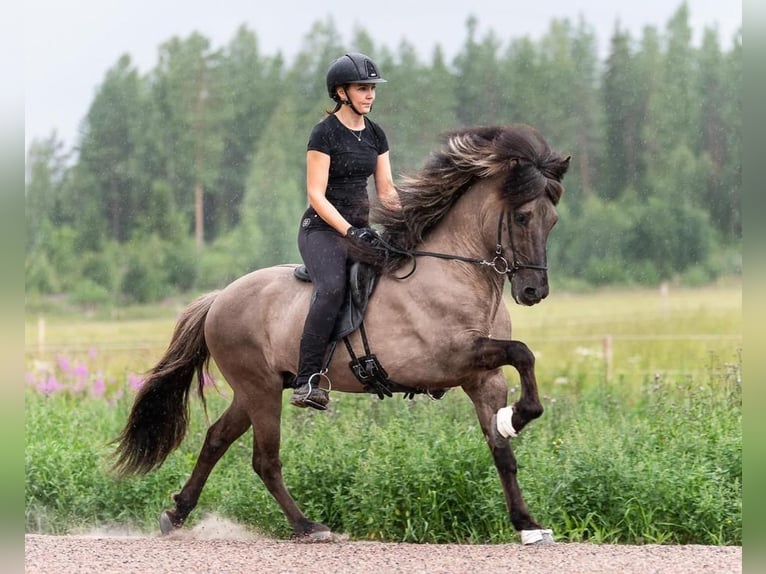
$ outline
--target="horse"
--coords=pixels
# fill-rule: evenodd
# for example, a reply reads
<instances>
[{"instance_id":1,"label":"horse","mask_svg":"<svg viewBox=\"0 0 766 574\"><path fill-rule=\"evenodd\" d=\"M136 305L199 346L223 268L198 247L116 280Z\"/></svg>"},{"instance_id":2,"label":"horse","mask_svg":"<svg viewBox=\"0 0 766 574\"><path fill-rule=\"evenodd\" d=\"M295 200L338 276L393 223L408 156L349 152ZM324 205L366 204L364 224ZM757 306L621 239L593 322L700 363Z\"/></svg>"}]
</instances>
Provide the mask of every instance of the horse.
<instances>
[{"instance_id":1,"label":"horse","mask_svg":"<svg viewBox=\"0 0 766 574\"><path fill-rule=\"evenodd\" d=\"M526 306L538 304L549 294L546 247L548 235L558 218L556 207L565 189L561 182L572 157L554 152L536 128L523 124L464 128L443 134L441 145L414 175L403 176L397 187L400 203L398 210L373 205L371 222L380 228L381 243L390 247L356 255L378 268L379 276L364 316L366 336L398 392L432 394L460 386L472 402L502 486L510 520L524 544L553 543L552 532L535 521L525 503L517 479L517 465L510 440L543 412L535 376L535 357L525 343L511 339L511 319L503 294L506 278L515 303ZM233 391L230 406L208 429L191 475L158 520L164 534L180 529L195 506L212 469L234 441L253 427L252 467L281 508L297 539L332 540L332 529L305 516L284 484L280 454L280 425L284 390L291 388L297 368L299 338L312 294L311 285L296 279L294 263L253 270L219 290L200 295L179 316L166 352L146 376L136 395L123 430L115 440L113 470L120 476L145 474L160 466L184 439L188 427L190 391L196 374L198 395L204 403L203 390L211 359ZM332 391L354 393L371 392L352 375L347 358L336 352L322 377L330 381ZM501 368L511 364L520 374L519 400L508 406L508 386ZM357 349L361 340L358 329L348 337Z\"/></svg>"}]
</instances>

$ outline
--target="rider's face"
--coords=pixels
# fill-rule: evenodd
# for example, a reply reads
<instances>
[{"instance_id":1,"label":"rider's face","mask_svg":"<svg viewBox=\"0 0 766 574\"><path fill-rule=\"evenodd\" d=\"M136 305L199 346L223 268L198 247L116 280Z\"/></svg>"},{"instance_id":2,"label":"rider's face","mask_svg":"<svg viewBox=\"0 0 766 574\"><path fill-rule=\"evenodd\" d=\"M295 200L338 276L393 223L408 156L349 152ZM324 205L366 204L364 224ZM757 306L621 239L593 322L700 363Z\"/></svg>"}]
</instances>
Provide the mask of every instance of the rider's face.
<instances>
[{"instance_id":1,"label":"rider's face","mask_svg":"<svg viewBox=\"0 0 766 574\"><path fill-rule=\"evenodd\" d=\"M342 97L344 93L358 111L362 113L366 113L370 111L376 96L376 84L365 84L355 83L349 85L346 91L345 89L340 87L341 95Z\"/></svg>"}]
</instances>

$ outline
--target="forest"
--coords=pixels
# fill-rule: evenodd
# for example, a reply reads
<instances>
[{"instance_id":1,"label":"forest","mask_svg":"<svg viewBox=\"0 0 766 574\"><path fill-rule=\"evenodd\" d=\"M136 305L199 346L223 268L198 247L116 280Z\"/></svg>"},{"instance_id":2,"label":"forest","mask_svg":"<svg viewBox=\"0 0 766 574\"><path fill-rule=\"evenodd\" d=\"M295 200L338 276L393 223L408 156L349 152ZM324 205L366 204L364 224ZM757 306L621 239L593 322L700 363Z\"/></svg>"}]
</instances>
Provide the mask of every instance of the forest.
<instances>
[{"instance_id":1,"label":"forest","mask_svg":"<svg viewBox=\"0 0 766 574\"><path fill-rule=\"evenodd\" d=\"M171 38L159 46L155 68L142 74L126 53L106 72L81 123L78 142L68 149L56 134L32 142L27 152L25 187L26 238L25 251L26 305L31 308L58 295L77 305L156 302L173 295L218 288L255 268L299 260L296 238L299 220L306 205L305 156L308 133L332 104L324 89L327 64L347 50L361 51L376 60L388 83L380 85L371 118L384 127L390 144L395 179L418 170L445 132L464 126L525 123L537 127L555 150L573 155L557 225L547 242L552 283L577 288L610 285L656 285L667 281L699 286L741 272L742 230L742 37L720 38L716 29L706 29L698 42L693 44L687 5L681 4L662 30L647 25L638 38L616 25L604 54L599 53L597 38L586 21L553 20L542 38L503 37L494 30L480 36L476 18L467 19L464 42L451 62L437 45L426 60L405 40L394 48L376 44L365 29L356 29L347 43L331 19L315 22L293 60L260 51L257 33L242 25L225 46L216 47L201 33Z\"/></svg>"}]
</instances>

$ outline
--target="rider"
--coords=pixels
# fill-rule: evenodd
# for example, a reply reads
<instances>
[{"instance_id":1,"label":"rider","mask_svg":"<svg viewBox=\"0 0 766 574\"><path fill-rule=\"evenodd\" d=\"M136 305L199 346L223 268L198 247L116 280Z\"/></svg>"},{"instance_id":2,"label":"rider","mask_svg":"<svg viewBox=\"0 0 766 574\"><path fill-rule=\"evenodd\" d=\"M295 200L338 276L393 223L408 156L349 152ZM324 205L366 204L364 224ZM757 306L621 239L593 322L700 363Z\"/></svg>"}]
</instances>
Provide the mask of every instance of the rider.
<instances>
[{"instance_id":1,"label":"rider","mask_svg":"<svg viewBox=\"0 0 766 574\"><path fill-rule=\"evenodd\" d=\"M329 400L328 391L320 387L321 371L334 326L346 293L347 271L347 249L344 237L360 242L372 241L377 235L369 227L369 201L367 189L368 178L373 175L377 196L385 206L394 207L398 205L398 197L393 181L387 137L381 127L365 116L371 111L376 95L376 84L386 82L381 76L377 65L366 55L352 51L331 62L326 75L327 91L337 105L312 129L307 146L307 191L309 206L303 215L298 235L299 251L313 283L313 292L300 343L299 365L290 404L324 410Z\"/></svg>"}]
</instances>

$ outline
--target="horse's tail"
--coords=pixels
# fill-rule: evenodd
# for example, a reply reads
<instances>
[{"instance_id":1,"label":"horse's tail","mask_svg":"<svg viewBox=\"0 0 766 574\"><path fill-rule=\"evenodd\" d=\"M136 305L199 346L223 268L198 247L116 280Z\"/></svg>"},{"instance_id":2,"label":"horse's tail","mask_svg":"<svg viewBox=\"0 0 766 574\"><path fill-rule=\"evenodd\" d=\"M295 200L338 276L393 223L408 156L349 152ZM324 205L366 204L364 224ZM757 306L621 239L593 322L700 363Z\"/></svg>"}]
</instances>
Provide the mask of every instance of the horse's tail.
<instances>
[{"instance_id":1,"label":"horse's tail","mask_svg":"<svg viewBox=\"0 0 766 574\"><path fill-rule=\"evenodd\" d=\"M178 320L167 350L162 358L148 373L136 396L126 424L120 435L111 443L117 445L115 452L116 459L112 468L118 475L145 474L160 466L171 452L180 445L187 431L189 419L189 392L196 372L198 382L198 393L204 404L203 390L210 356L204 335L204 325L209 309L219 292L215 291L201 296L184 310Z\"/></svg>"}]
</instances>

